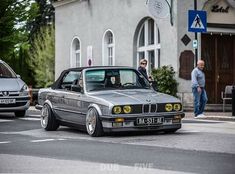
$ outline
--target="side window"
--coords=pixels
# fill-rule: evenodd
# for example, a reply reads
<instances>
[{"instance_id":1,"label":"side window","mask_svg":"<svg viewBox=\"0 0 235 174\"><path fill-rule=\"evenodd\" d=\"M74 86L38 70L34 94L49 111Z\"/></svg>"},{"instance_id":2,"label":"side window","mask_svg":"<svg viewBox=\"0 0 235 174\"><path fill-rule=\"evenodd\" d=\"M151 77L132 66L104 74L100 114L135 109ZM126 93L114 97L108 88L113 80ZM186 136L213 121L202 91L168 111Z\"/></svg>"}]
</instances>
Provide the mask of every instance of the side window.
<instances>
[{"instance_id":1,"label":"side window","mask_svg":"<svg viewBox=\"0 0 235 174\"><path fill-rule=\"evenodd\" d=\"M71 90L71 86L74 84L77 84L80 77L81 72L79 71L71 71L67 73L66 73L62 79L61 85L61 89L64 89Z\"/></svg>"}]
</instances>

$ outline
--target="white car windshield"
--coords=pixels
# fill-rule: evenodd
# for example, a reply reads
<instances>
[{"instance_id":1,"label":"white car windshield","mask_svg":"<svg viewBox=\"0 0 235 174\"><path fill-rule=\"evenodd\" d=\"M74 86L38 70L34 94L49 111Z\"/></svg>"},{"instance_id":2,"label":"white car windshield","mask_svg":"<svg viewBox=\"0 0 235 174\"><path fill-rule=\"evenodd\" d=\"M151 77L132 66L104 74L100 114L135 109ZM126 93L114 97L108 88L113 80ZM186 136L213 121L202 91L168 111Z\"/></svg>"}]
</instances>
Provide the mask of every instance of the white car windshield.
<instances>
[{"instance_id":1,"label":"white car windshield","mask_svg":"<svg viewBox=\"0 0 235 174\"><path fill-rule=\"evenodd\" d=\"M16 78L16 74L14 72L8 65L4 63L0 63L0 78Z\"/></svg>"},{"instance_id":2,"label":"white car windshield","mask_svg":"<svg viewBox=\"0 0 235 174\"><path fill-rule=\"evenodd\" d=\"M122 90L123 89L143 89L150 88L150 85L148 81L141 75L136 71L132 69L105 69L99 70L101 69L97 70L87 70L85 74L85 79L86 91L110 90L114 90L118 89Z\"/></svg>"}]
</instances>

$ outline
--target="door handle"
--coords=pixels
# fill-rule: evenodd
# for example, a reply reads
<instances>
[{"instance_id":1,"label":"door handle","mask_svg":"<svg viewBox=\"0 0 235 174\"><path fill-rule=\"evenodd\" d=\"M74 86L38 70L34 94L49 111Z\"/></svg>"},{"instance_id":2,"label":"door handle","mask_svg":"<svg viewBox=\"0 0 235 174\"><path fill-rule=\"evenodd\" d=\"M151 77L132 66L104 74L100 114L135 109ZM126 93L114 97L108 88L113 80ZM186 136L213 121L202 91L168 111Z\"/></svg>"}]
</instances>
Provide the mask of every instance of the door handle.
<instances>
[{"instance_id":1,"label":"door handle","mask_svg":"<svg viewBox=\"0 0 235 174\"><path fill-rule=\"evenodd\" d=\"M219 82L220 77L221 76L217 75L217 82Z\"/></svg>"}]
</instances>

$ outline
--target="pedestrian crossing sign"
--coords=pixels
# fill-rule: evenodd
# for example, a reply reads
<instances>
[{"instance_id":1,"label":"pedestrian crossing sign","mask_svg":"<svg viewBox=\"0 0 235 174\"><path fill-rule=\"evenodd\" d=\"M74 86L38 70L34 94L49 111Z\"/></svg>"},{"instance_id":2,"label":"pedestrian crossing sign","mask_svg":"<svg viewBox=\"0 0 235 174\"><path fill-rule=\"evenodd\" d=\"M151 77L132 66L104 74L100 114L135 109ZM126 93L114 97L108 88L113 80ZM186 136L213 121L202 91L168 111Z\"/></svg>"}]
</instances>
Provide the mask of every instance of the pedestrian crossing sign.
<instances>
[{"instance_id":1,"label":"pedestrian crossing sign","mask_svg":"<svg viewBox=\"0 0 235 174\"><path fill-rule=\"evenodd\" d=\"M191 32L206 32L207 30L207 15L206 11L189 10L188 13L188 31Z\"/></svg>"}]
</instances>

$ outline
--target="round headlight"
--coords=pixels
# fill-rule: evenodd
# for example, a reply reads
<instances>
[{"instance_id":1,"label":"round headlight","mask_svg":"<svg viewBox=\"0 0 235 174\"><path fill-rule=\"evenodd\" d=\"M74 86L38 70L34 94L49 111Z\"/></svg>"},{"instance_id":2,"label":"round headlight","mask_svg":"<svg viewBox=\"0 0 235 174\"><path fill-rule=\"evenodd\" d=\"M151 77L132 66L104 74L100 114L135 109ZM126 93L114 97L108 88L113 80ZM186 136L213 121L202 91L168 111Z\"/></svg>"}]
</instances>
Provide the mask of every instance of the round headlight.
<instances>
[{"instance_id":1,"label":"round headlight","mask_svg":"<svg viewBox=\"0 0 235 174\"><path fill-rule=\"evenodd\" d=\"M174 110L177 111L181 110L181 105L179 104L174 104Z\"/></svg>"},{"instance_id":2,"label":"round headlight","mask_svg":"<svg viewBox=\"0 0 235 174\"><path fill-rule=\"evenodd\" d=\"M120 106L116 106L113 108L113 112L116 114L120 114L122 110Z\"/></svg>"},{"instance_id":3,"label":"round headlight","mask_svg":"<svg viewBox=\"0 0 235 174\"><path fill-rule=\"evenodd\" d=\"M166 104L165 106L165 110L169 112L170 110L171 112L173 108L172 104Z\"/></svg>"},{"instance_id":4,"label":"round headlight","mask_svg":"<svg viewBox=\"0 0 235 174\"><path fill-rule=\"evenodd\" d=\"M123 109L124 113L128 114L129 113L132 111L131 106L124 106Z\"/></svg>"}]
</instances>

